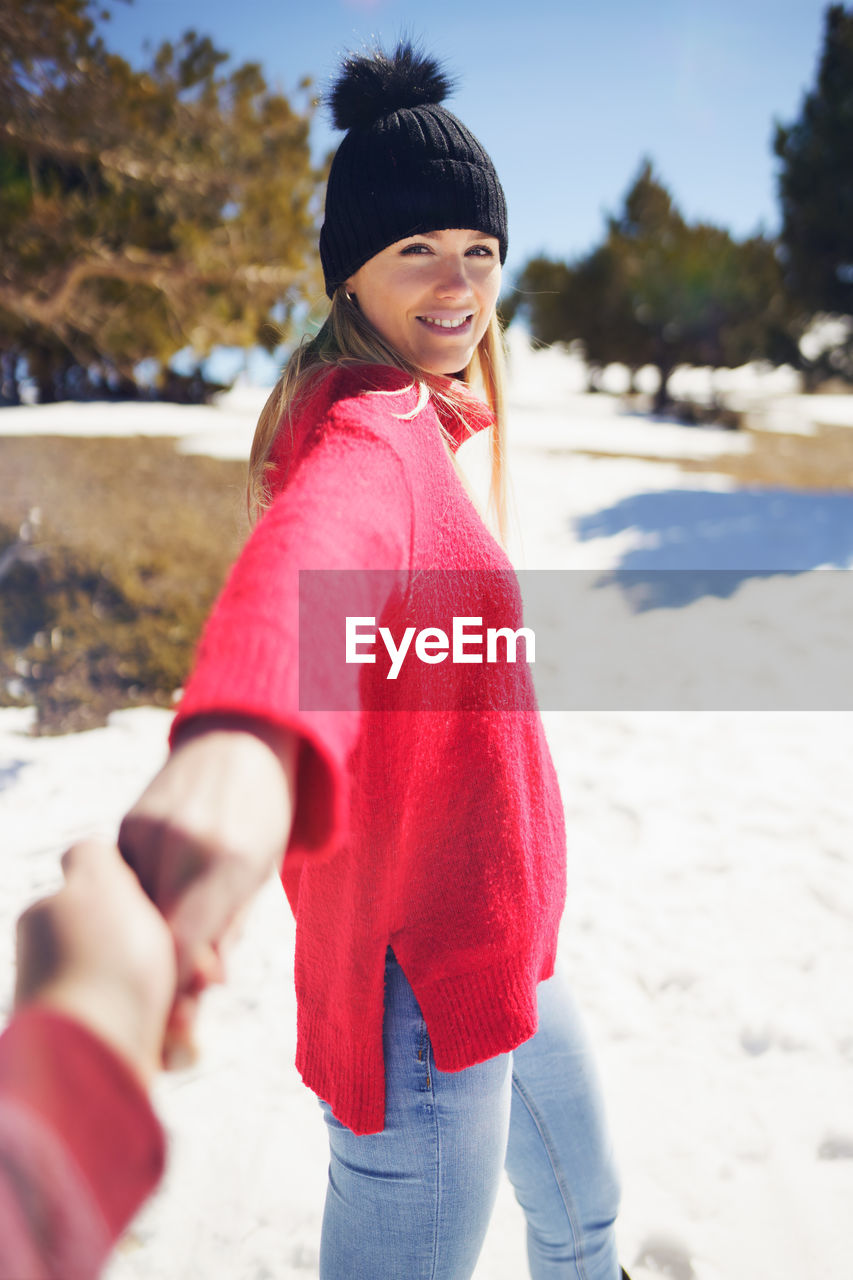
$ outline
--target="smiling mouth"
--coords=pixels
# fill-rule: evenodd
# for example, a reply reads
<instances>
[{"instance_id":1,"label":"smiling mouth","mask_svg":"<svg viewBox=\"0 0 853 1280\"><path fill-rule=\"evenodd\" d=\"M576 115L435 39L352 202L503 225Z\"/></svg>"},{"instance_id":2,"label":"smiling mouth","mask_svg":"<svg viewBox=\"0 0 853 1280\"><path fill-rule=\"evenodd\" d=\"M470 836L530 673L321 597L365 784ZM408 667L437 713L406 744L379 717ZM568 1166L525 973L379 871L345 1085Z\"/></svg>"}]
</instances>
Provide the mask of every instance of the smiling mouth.
<instances>
[{"instance_id":1,"label":"smiling mouth","mask_svg":"<svg viewBox=\"0 0 853 1280\"><path fill-rule=\"evenodd\" d=\"M426 315L420 316L416 316L418 320L426 325L437 330L448 332L458 332L469 326L473 319L473 313L469 313L456 319L443 319Z\"/></svg>"}]
</instances>

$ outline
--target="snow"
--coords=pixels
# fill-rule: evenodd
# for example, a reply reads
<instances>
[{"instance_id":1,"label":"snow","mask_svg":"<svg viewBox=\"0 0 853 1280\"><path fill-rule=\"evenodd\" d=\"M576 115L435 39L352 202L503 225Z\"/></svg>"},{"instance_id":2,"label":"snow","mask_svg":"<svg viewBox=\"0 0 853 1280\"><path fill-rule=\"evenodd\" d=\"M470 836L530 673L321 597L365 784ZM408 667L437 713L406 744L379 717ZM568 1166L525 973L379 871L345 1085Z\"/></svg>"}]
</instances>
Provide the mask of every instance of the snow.
<instances>
[{"instance_id":1,"label":"snow","mask_svg":"<svg viewBox=\"0 0 853 1280\"><path fill-rule=\"evenodd\" d=\"M206 406L154 403L143 401L114 403L103 401L88 402L64 402L52 405L26 405L4 408L0 417L0 432L4 435L59 435L79 437L180 436L192 439L212 431L238 431L249 426L249 446L251 442L251 420L248 412L224 407L212 413Z\"/></svg>"},{"instance_id":2,"label":"snow","mask_svg":"<svg viewBox=\"0 0 853 1280\"><path fill-rule=\"evenodd\" d=\"M825 394L816 396L792 395L767 401L760 413L757 425L763 430L794 434L813 435L821 427L853 427L853 396Z\"/></svg>"},{"instance_id":3,"label":"snow","mask_svg":"<svg viewBox=\"0 0 853 1280\"><path fill-rule=\"evenodd\" d=\"M548 711L545 720L562 785L570 837L569 899L560 942L598 1052L623 1179L621 1255L634 1280L846 1279L850 1273L849 1206L853 1197L853 786L853 716L847 711L789 710L780 695L778 711ZM721 475L682 472L672 460L693 448L730 452L732 435L625 419L606 396L582 396L570 358L545 351L516 361L511 392L511 461L517 516L511 549L524 569L636 570L718 568L740 571L734 594L717 598L700 588L677 610L711 639L733 608L758 606L764 569L850 568L853 561L853 497L743 489ZM293 925L277 883L260 895L233 963L230 983L207 998L201 1062L191 1071L161 1079L156 1099L172 1136L172 1159L164 1188L137 1219L109 1269L110 1280L294 1280L315 1275L326 1165L325 1137L318 1106L294 1073ZM145 709L114 714L107 728L59 739L32 739L29 711L0 711L0 815L5 847L0 944L5 949L0 1004L9 1009L13 919L24 905L59 882L58 855L67 842L89 830L110 832L164 756L169 713ZM244 389L220 407L74 406L2 411L0 430L183 434L192 448L247 448L260 393ZM475 1280L516 1280L526 1274L522 1214L504 1185ZM462 450L474 487L482 483L484 462L479 440ZM570 452L594 432L611 445L594 458ZM851 406L839 397L838 421L853 426ZM822 585L838 575L807 574L800 581ZM766 673L771 685L780 678L769 650ZM621 448L659 461L618 457ZM669 452L672 431L684 445Z\"/></svg>"}]
</instances>

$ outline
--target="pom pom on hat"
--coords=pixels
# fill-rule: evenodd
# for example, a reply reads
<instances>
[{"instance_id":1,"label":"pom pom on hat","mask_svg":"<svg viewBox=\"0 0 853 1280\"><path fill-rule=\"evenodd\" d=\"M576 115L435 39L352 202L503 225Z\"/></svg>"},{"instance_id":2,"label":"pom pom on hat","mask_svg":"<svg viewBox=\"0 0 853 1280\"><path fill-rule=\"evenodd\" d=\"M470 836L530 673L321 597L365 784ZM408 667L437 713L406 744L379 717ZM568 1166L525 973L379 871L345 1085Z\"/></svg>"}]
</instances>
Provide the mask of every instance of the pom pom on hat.
<instances>
[{"instance_id":1,"label":"pom pom on hat","mask_svg":"<svg viewBox=\"0 0 853 1280\"><path fill-rule=\"evenodd\" d=\"M398 110L439 103L453 91L453 82L436 60L419 52L408 42L401 42L390 57L379 49L371 56L349 55L344 62L342 70L328 97L334 126L343 131L355 128L368 128L377 120Z\"/></svg>"}]
</instances>

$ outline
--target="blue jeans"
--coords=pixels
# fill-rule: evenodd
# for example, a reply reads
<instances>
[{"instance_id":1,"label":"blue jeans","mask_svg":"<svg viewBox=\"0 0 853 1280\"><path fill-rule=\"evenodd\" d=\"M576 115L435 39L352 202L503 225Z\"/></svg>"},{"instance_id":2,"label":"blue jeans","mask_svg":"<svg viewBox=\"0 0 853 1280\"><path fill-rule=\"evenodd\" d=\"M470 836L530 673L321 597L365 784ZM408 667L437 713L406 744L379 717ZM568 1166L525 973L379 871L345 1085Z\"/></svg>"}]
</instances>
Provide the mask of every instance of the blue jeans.
<instances>
[{"instance_id":1,"label":"blue jeans","mask_svg":"<svg viewBox=\"0 0 853 1280\"><path fill-rule=\"evenodd\" d=\"M614 1230L619 1192L594 1069L574 1005L558 975L539 987L539 1029L534 1037L514 1051L457 1073L440 1072L435 1068L425 1022L407 979L389 950L386 971L384 1042L386 1081L386 1120L382 1133L358 1137L336 1120L324 1102L331 1156L320 1253L320 1280L468 1280L476 1266L504 1165L526 1216L529 1266L532 1280L619 1280Z\"/></svg>"}]
</instances>

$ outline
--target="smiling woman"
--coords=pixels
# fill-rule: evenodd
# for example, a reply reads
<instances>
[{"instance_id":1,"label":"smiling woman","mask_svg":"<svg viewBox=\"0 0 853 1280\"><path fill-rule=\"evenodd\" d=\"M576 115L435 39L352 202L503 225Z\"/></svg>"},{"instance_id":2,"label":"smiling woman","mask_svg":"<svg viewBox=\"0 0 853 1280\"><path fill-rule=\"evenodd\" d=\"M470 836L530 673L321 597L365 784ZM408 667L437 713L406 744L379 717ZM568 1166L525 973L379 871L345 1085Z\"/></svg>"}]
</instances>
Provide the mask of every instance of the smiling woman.
<instances>
[{"instance_id":1,"label":"smiling woman","mask_svg":"<svg viewBox=\"0 0 853 1280\"><path fill-rule=\"evenodd\" d=\"M486 709L472 712L457 678L442 711L414 709L392 678L378 710L371 703L370 661L341 664L335 644L305 640L309 585L320 583L319 617L332 619L355 591L357 607L342 612L389 634L411 604L435 622L447 616L449 578L456 572L467 591L453 661L467 671L466 626L499 614L506 638L522 633L521 599L511 563L469 498L451 456L475 431L492 431L494 475L502 476L501 344L495 312L507 242L505 200L492 160L466 126L441 105L449 84L436 64L403 44L394 54L349 58L332 95L336 124L348 130L331 165L320 249L331 310L320 332L295 352L258 425L252 459L254 494L264 510L209 621L173 732L174 753L122 827L122 848L173 925L186 1000L197 998L234 917L267 868L277 864L296 920L297 1067L325 1111L331 1158L320 1255L321 1280L398 1280L402 1276L465 1280L474 1272L504 1164L526 1215L533 1280L619 1280L614 1233L618 1186L591 1059L570 997L555 970L557 934L566 888L564 819L556 775L524 662L492 663ZM428 626L415 643L430 690L445 666L438 652L451 632ZM308 674L325 700L304 698Z\"/></svg>"}]
</instances>

